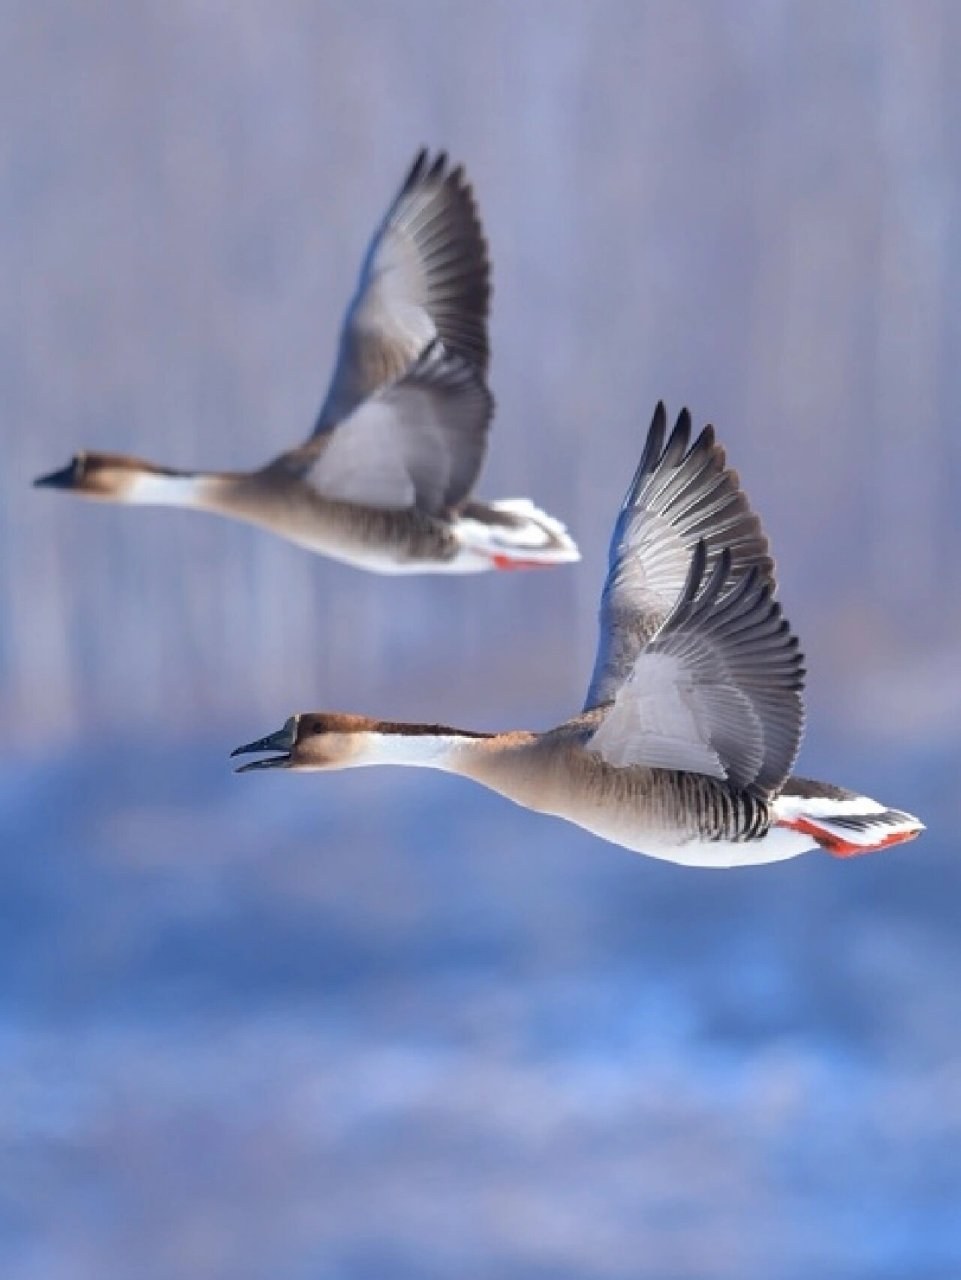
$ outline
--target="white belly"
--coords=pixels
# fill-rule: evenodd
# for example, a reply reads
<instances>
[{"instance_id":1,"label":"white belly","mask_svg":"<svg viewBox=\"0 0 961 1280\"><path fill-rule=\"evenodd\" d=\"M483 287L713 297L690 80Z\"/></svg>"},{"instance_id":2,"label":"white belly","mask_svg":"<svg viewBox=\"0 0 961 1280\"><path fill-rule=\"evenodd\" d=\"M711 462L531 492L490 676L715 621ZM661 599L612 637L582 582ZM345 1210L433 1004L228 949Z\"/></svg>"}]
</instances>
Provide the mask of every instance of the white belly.
<instances>
[{"instance_id":1,"label":"white belly","mask_svg":"<svg viewBox=\"0 0 961 1280\"><path fill-rule=\"evenodd\" d=\"M310 551L366 571L387 575L434 574L464 574L488 571L494 567L490 557L483 556L466 548L459 549L458 554L449 560L418 560L402 559L396 551L389 547L378 547L359 543L353 544L332 537L312 536L310 532L297 532L282 533L289 540Z\"/></svg>"},{"instance_id":2,"label":"white belly","mask_svg":"<svg viewBox=\"0 0 961 1280\"><path fill-rule=\"evenodd\" d=\"M784 828L772 827L762 839L742 842L726 841L705 841L694 838L684 840L662 833L646 833L635 824L616 817L584 820L578 816L563 813L559 815L605 840L646 856L687 866L713 868L725 868L766 864L790 859L818 847L810 836Z\"/></svg>"}]
</instances>

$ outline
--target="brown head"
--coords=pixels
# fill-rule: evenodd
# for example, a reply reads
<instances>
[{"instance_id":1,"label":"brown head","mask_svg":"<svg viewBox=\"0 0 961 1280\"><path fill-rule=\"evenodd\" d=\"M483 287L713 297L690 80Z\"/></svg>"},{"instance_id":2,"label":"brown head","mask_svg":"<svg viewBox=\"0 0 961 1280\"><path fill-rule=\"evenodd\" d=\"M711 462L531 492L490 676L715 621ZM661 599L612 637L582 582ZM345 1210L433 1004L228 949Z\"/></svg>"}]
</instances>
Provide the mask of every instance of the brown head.
<instances>
[{"instance_id":1,"label":"brown head","mask_svg":"<svg viewBox=\"0 0 961 1280\"><path fill-rule=\"evenodd\" d=\"M176 477L182 474L129 456L85 451L77 453L66 467L39 477L34 482L34 487L44 487L71 491L90 498L117 501L130 500L146 477Z\"/></svg>"},{"instance_id":2,"label":"brown head","mask_svg":"<svg viewBox=\"0 0 961 1280\"><path fill-rule=\"evenodd\" d=\"M279 768L305 771L349 767L356 757L361 756L380 722L365 717L340 713L317 712L296 714L290 717L278 732L239 747L230 754L234 757L241 755L268 752L275 754L238 766L237 773L258 769Z\"/></svg>"}]
</instances>

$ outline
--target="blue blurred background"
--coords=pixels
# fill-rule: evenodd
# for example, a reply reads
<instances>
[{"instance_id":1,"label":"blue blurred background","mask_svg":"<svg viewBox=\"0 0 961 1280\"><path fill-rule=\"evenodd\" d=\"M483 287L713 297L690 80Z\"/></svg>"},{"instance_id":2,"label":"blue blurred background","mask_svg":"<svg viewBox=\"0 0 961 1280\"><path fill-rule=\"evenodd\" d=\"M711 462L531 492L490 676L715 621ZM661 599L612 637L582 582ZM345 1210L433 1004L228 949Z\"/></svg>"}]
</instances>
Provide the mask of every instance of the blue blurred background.
<instances>
[{"instance_id":1,"label":"blue blurred background","mask_svg":"<svg viewBox=\"0 0 961 1280\"><path fill-rule=\"evenodd\" d=\"M2 508L0 512L0 914L0 1263L8 1280L260 1280L772 1280L953 1280L961 1274L961 965L959 827L961 560L958 555L961 235L961 7L948 0L591 0L312 3L308 0L10 1L0 22ZM657 397L715 423L775 543L783 599L808 654L810 729L800 766L923 815L930 832L919 842L851 863L814 855L785 865L713 875L646 861L439 774L369 771L332 777L233 777L226 752L301 709L326 707L484 728L551 725L579 707L593 658L596 605L612 521ZM499 403L482 494L527 495L567 520L585 555L577 569L465 579L376 579L211 517L83 504L28 487L81 446L140 454L182 467L250 467L306 435L326 384L340 321L369 234L419 145L446 146L474 180L495 262L492 384Z\"/></svg>"}]
</instances>

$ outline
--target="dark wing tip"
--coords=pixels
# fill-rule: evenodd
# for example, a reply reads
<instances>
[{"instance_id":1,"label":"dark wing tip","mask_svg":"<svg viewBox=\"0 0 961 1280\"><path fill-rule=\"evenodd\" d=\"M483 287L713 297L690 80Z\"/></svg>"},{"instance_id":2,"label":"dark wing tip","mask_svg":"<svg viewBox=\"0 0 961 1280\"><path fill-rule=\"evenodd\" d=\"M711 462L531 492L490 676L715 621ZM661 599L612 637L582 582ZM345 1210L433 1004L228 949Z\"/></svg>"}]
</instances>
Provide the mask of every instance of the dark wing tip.
<instances>
[{"instance_id":1,"label":"dark wing tip","mask_svg":"<svg viewBox=\"0 0 961 1280\"><path fill-rule=\"evenodd\" d=\"M661 460L661 465L672 467L679 465L687 453L690 439L691 425L691 414L686 408L682 408L676 420L663 452Z\"/></svg>"},{"instance_id":2,"label":"dark wing tip","mask_svg":"<svg viewBox=\"0 0 961 1280\"><path fill-rule=\"evenodd\" d=\"M724 546L718 555L709 579L704 587L701 597L703 603L712 602L722 593L730 577L733 560L733 556L730 547ZM704 549L705 562L707 557L707 549L705 540L700 538L699 543Z\"/></svg>"},{"instance_id":3,"label":"dark wing tip","mask_svg":"<svg viewBox=\"0 0 961 1280\"><path fill-rule=\"evenodd\" d=\"M667 419L664 401L658 401L653 414L646 438L644 448L629 490L625 499L625 505L631 504L634 500L642 482L657 466L662 455Z\"/></svg>"},{"instance_id":4,"label":"dark wing tip","mask_svg":"<svg viewBox=\"0 0 961 1280\"><path fill-rule=\"evenodd\" d=\"M691 452L702 452L707 453L716 447L716 434L713 425L707 424L702 429L691 447ZM723 466L723 454L720 460Z\"/></svg>"},{"instance_id":5,"label":"dark wing tip","mask_svg":"<svg viewBox=\"0 0 961 1280\"><path fill-rule=\"evenodd\" d=\"M703 581L708 559L707 544L704 538L699 538L692 554L688 569L687 579L681 594L681 602L693 602L700 590ZM712 580L716 576L720 561L720 557L712 575Z\"/></svg>"},{"instance_id":6,"label":"dark wing tip","mask_svg":"<svg viewBox=\"0 0 961 1280\"><path fill-rule=\"evenodd\" d=\"M404 181L401 188L401 194L405 194L419 183L427 166L429 152L426 147L421 147L417 153Z\"/></svg>"},{"instance_id":7,"label":"dark wing tip","mask_svg":"<svg viewBox=\"0 0 961 1280\"><path fill-rule=\"evenodd\" d=\"M417 153L399 192L398 198L409 195L414 189L426 182L435 182L445 179L448 160L448 153L442 149L432 160L429 148L421 147Z\"/></svg>"}]
</instances>

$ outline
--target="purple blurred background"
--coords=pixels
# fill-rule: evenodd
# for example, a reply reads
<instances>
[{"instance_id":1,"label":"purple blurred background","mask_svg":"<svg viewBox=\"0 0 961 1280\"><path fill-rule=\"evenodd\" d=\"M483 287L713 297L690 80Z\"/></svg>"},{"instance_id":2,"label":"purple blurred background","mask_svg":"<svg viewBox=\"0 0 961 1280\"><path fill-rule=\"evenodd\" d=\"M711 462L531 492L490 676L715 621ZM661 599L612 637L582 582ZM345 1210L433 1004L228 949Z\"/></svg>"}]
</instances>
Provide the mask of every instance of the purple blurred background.
<instances>
[{"instance_id":1,"label":"purple blurred background","mask_svg":"<svg viewBox=\"0 0 961 1280\"><path fill-rule=\"evenodd\" d=\"M961 8L947 0L688 0L356 3L226 0L141 4L11 0L0 19L3 476L0 512L0 1080L0 1262L5 1280L260 1280L809 1280L954 1280L961 1272L961 798L961 559L958 554L961 279ZM579 707L593 658L596 607L611 524L657 397L715 423L775 544L783 599L808 656L810 729L800 766L924 816L922 841L846 865L818 855L780 866L713 875L644 861L447 777L377 770L328 778L232 777L226 752L300 709L327 707L485 728L551 725ZM528 495L566 520L585 554L577 569L462 579L376 579L213 517L82 504L29 486L84 445L187 467L250 467L306 435L326 384L339 325L368 236L419 145L445 146L473 177L495 263L492 384L499 405L482 495Z\"/></svg>"}]
</instances>

